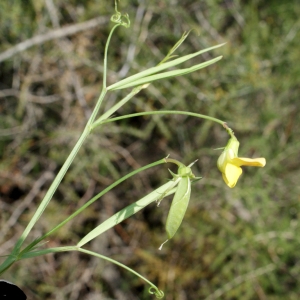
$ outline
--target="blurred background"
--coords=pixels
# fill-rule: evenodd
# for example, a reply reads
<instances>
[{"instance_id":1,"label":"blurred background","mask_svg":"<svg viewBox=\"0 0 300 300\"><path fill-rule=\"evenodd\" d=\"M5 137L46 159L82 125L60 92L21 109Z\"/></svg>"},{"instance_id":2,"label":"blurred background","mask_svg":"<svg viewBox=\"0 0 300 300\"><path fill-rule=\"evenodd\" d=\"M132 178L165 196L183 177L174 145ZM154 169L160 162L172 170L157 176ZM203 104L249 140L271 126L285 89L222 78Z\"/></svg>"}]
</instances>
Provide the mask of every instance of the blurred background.
<instances>
[{"instance_id":1,"label":"blurred background","mask_svg":"<svg viewBox=\"0 0 300 300\"><path fill-rule=\"evenodd\" d=\"M122 0L119 6L121 12L130 14L131 29L118 28L110 44L108 64L108 84L155 65L163 58L185 31L194 29L176 54L184 55L224 42L225 46L185 63L182 68L223 54L223 59L212 66L185 76L153 83L118 111L116 115L155 110L185 110L209 115L226 121L233 128L240 143L240 157L266 157L266 168L246 168L234 190L226 186L216 165L220 150L213 150L226 145L228 136L220 124L185 116L143 117L111 123L96 130L84 145L49 205L29 236L28 242L45 233L114 181L131 171L168 155L187 164L199 159L193 168L194 175L204 177L193 185L191 200L182 225L174 238L159 251L158 247L166 238L164 227L171 199L164 200L159 207L153 204L91 242L86 247L117 260L138 271L164 291L166 300L215 299L257 299L261 300L299 299L300 291L299 218L300 182L299 59L300 6L298 1L228 0L197 1L183 0ZM0 1L0 227L0 256L8 254L26 226L52 181L77 140L98 97L102 86L103 53L106 40L112 25L109 20L114 11L114 1L77 0ZM77 253L59 253L18 262L4 274L5 278L21 287L30 299L122 299L155 299L148 292L148 286L127 271L98 259ZM43 247L55 247L75 244L89 231L116 212L166 182L170 175L167 169L171 165L162 165L135 176L107 194L59 231L51 236ZM129 90L108 93L102 108L102 113L127 94Z\"/></svg>"}]
</instances>

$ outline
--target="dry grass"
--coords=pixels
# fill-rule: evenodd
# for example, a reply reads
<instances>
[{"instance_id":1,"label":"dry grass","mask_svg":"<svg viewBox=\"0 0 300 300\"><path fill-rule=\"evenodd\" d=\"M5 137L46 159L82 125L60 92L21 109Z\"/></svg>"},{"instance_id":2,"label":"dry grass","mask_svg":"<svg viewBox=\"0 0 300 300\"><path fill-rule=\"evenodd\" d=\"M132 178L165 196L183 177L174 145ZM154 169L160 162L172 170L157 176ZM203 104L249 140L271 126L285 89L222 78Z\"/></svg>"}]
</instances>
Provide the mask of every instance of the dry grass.
<instances>
[{"instance_id":1,"label":"dry grass","mask_svg":"<svg viewBox=\"0 0 300 300\"><path fill-rule=\"evenodd\" d=\"M200 35L193 32L178 52L184 54L225 41L226 46L215 52L224 55L224 59L215 65L187 76L153 84L120 110L119 114L158 109L190 110L227 120L241 142L240 155L267 158L267 166L263 169L246 169L237 186L231 190L222 182L216 163L219 152L212 149L224 146L227 138L218 125L181 116L130 119L98 129L84 146L46 211L31 234L30 239L40 236L113 181L131 170L169 155L186 163L199 159L193 170L196 176L203 176L202 180L195 184L190 205L182 226L175 238L158 251L158 247L165 239L164 226L168 205L166 200L159 209L153 205L91 242L89 248L125 263L155 282L164 290L167 300L204 299L269 299L298 299L300 266L298 254L299 242L299 133L299 50L299 6L296 1L281 2L245 1L167 1L122 1L120 10L129 12L132 23L130 30L120 29L113 38L109 56L109 83L158 63L185 30L196 27ZM103 50L110 26L108 19L115 8L101 1L30 1L25 5L16 0L11 4L2 0L0 4L0 134L0 197L1 255L7 254L21 233L79 135L98 96L101 86ZM121 269L90 257L74 253L63 253L21 261L4 274L6 279L22 287L29 299L151 299L144 284ZM46 247L75 244L84 234L118 210L138 199L169 178L166 166L147 171L110 192L47 241ZM121 98L126 91L109 94L104 106L105 111Z\"/></svg>"}]
</instances>

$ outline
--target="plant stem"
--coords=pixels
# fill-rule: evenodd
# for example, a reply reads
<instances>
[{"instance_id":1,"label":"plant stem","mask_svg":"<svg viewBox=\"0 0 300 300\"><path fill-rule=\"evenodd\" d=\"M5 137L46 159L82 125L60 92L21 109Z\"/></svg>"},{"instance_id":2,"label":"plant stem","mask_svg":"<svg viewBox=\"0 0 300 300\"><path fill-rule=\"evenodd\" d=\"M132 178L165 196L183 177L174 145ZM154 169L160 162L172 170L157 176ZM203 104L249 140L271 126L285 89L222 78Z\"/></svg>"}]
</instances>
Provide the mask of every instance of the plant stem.
<instances>
[{"instance_id":1,"label":"plant stem","mask_svg":"<svg viewBox=\"0 0 300 300\"><path fill-rule=\"evenodd\" d=\"M164 111L156 111L144 112L126 115L114 118L109 119L105 118L107 119L102 118L103 116L95 121L91 126L91 130L102 124L104 124L128 118L149 115L155 115L176 114L180 114L185 115L192 116L213 121L222 125L226 124L226 122L216 118L211 117L206 115L195 113L183 111L171 111L168 110Z\"/></svg>"},{"instance_id":2,"label":"plant stem","mask_svg":"<svg viewBox=\"0 0 300 300\"><path fill-rule=\"evenodd\" d=\"M40 242L53 233L59 229L89 206L102 196L122 182L126 180L136 174L152 167L168 162L165 158L160 160L142 167L124 176L106 188L91 199L85 204L66 219L51 230L39 238L35 240L31 243L24 249L20 253L21 255L27 252Z\"/></svg>"},{"instance_id":3,"label":"plant stem","mask_svg":"<svg viewBox=\"0 0 300 300\"><path fill-rule=\"evenodd\" d=\"M107 72L107 54L110 41L113 33L116 28L122 24L116 24L111 30L109 35L105 46L104 58L104 62L103 79L103 90L106 90L106 86Z\"/></svg>"},{"instance_id":4,"label":"plant stem","mask_svg":"<svg viewBox=\"0 0 300 300\"><path fill-rule=\"evenodd\" d=\"M0 265L0 274L10 267L17 258L23 243L33 227L38 220L39 219L49 203L63 178L69 168L75 157L85 140L91 132L90 126L95 118L100 108L102 102L106 94L106 90L104 88L100 95L92 114L87 123L85 128L82 133L68 157L61 168L59 172L53 181L39 206L25 229L21 236L16 243L12 251L10 256Z\"/></svg>"},{"instance_id":5,"label":"plant stem","mask_svg":"<svg viewBox=\"0 0 300 300\"><path fill-rule=\"evenodd\" d=\"M178 167L183 166L183 162L182 164L179 160L171 158L166 157L165 159L166 163L172 163L178 166Z\"/></svg>"},{"instance_id":6,"label":"plant stem","mask_svg":"<svg viewBox=\"0 0 300 300\"><path fill-rule=\"evenodd\" d=\"M57 175L51 185L34 215L25 229L23 233L17 242L14 248L14 249L18 253L24 241L28 235L34 225L38 220L49 203L53 195L64 176L79 150L82 145L84 141L87 137L90 131L86 128L81 135L79 139L68 157Z\"/></svg>"},{"instance_id":7,"label":"plant stem","mask_svg":"<svg viewBox=\"0 0 300 300\"><path fill-rule=\"evenodd\" d=\"M102 115L90 126L91 130L103 123L106 123L103 121L109 118L109 117L121 107L125 104L134 96L138 93L139 93L142 88L142 86L138 86L133 89L132 90L128 95L117 103ZM98 125L95 125L96 124Z\"/></svg>"},{"instance_id":8,"label":"plant stem","mask_svg":"<svg viewBox=\"0 0 300 300\"><path fill-rule=\"evenodd\" d=\"M104 62L103 83L103 87L95 107L87 123L85 128L77 142L57 175L51 185L39 206L34 215L25 229L21 236L16 243L12 251L12 256L9 256L0 267L0 272L8 263L12 258L18 254L23 243L27 236L44 211L52 198L52 197L70 166L83 143L91 131L90 126L94 121L98 113L104 98L107 92L106 88L107 66L107 55L109 43L111 38L114 31L121 24L117 24L111 29L105 48Z\"/></svg>"},{"instance_id":9,"label":"plant stem","mask_svg":"<svg viewBox=\"0 0 300 300\"><path fill-rule=\"evenodd\" d=\"M156 292L154 292L157 298L162 298L164 294L163 293L163 292L158 289L154 284L138 273L132 269L121 263L108 257L102 255L85 249L79 248L78 247L78 251L91 255L98 257L115 264L121 267L134 274L149 284Z\"/></svg>"},{"instance_id":10,"label":"plant stem","mask_svg":"<svg viewBox=\"0 0 300 300\"><path fill-rule=\"evenodd\" d=\"M108 257L95 252L91 251L75 246L63 246L65 247L60 247L45 249L46 250L33 251L22 255L22 259L35 257L43 255L52 253L56 253L70 251L77 251L97 257L103 259L121 267L134 274L146 282L151 286L151 288L155 290L155 293L151 290L150 292L155 294L157 298L162 298L164 294L163 293L162 291L157 288L154 284L138 273L132 269L121 263L115 260Z\"/></svg>"}]
</instances>

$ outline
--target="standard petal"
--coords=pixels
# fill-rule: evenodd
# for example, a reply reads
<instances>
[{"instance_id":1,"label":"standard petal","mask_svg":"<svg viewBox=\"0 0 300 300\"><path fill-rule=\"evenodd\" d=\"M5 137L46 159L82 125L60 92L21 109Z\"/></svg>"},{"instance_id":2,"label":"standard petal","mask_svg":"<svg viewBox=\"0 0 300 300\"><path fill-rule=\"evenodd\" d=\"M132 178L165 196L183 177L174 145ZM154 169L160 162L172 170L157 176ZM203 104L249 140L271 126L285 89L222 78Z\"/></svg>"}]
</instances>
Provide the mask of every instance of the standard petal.
<instances>
[{"instance_id":1,"label":"standard petal","mask_svg":"<svg viewBox=\"0 0 300 300\"><path fill-rule=\"evenodd\" d=\"M249 166L264 167L266 163L266 162L265 158L255 158L255 159L239 157L234 157L236 158L231 159L231 163L239 167L240 166Z\"/></svg>"},{"instance_id":2,"label":"standard petal","mask_svg":"<svg viewBox=\"0 0 300 300\"><path fill-rule=\"evenodd\" d=\"M242 169L234 164L228 163L226 166L225 171L223 174L223 178L226 184L231 188L233 188L236 184L238 180L238 179L242 173Z\"/></svg>"}]
</instances>

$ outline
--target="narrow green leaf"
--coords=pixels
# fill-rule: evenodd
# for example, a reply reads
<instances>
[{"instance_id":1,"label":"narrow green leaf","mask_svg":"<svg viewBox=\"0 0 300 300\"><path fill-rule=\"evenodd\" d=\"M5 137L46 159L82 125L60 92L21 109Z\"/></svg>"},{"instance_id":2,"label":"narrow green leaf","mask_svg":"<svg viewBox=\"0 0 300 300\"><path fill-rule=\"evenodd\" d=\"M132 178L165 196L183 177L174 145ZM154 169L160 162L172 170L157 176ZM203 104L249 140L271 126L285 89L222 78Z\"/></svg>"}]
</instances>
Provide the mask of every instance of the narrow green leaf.
<instances>
[{"instance_id":1,"label":"narrow green leaf","mask_svg":"<svg viewBox=\"0 0 300 300\"><path fill-rule=\"evenodd\" d=\"M67 218L48 232L39 238L36 239L25 248L21 251L21 255L24 253L28 252L33 249L33 247L40 243L43 240L48 236L53 233L64 225L84 210L102 196L122 182L134 175L142 171L147 169L158 165L164 163L166 163L165 158L160 160L142 167L138 169L133 171L119 179L109 186L96 195L77 210Z\"/></svg>"},{"instance_id":2,"label":"narrow green leaf","mask_svg":"<svg viewBox=\"0 0 300 300\"><path fill-rule=\"evenodd\" d=\"M114 89L112 90L118 89L122 89L135 86L140 85L162 79L179 76L187 74L196 71L214 63L218 61L223 57L221 56L218 57L210 60L196 65L189 68L182 69L169 71L157 74L150 76L144 77L138 80L125 84Z\"/></svg>"},{"instance_id":3,"label":"narrow green leaf","mask_svg":"<svg viewBox=\"0 0 300 300\"><path fill-rule=\"evenodd\" d=\"M188 32L184 32L182 36L170 50L166 56L158 65L160 65L173 58L177 56L178 55L172 55L185 40L188 36L189 34L193 29L189 30Z\"/></svg>"},{"instance_id":4,"label":"narrow green leaf","mask_svg":"<svg viewBox=\"0 0 300 300\"><path fill-rule=\"evenodd\" d=\"M171 180L165 184L139 200L136 202L126 207L118 212L91 231L85 237L81 239L77 245L79 247L81 247L96 237L114 226L118 224L132 215L136 213L151 203L159 199L163 196L170 195L176 191L172 189L178 184L178 180Z\"/></svg>"},{"instance_id":5,"label":"narrow green leaf","mask_svg":"<svg viewBox=\"0 0 300 300\"><path fill-rule=\"evenodd\" d=\"M64 246L62 247L51 248L45 249L32 251L25 253L21 255L21 259L30 258L44 255L52 253L64 252L71 251L78 251L78 247L76 246Z\"/></svg>"},{"instance_id":6,"label":"narrow green leaf","mask_svg":"<svg viewBox=\"0 0 300 300\"><path fill-rule=\"evenodd\" d=\"M153 67L139 73L124 79L108 87L107 86L107 90L111 90L116 89L123 85L137 80L142 78L159 72L164 70L182 63L188 60L201 54L220 47L224 45L226 43L224 43L212 47L201 50L192 54L189 54L171 61L162 64L155 67Z\"/></svg>"}]
</instances>

